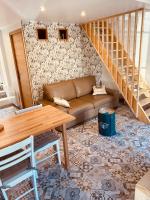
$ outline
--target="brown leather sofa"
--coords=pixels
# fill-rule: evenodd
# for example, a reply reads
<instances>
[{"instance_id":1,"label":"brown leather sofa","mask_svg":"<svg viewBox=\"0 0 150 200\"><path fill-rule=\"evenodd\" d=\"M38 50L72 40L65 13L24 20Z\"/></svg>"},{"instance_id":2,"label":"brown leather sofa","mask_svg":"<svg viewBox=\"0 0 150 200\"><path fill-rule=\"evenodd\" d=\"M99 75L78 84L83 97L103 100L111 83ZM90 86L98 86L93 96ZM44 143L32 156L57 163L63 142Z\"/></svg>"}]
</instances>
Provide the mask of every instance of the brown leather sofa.
<instances>
[{"instance_id":1,"label":"brown leather sofa","mask_svg":"<svg viewBox=\"0 0 150 200\"><path fill-rule=\"evenodd\" d=\"M115 102L114 94L114 90L106 89L106 90L108 94L102 95L93 96L92 94L93 90L93 86L96 85L96 81L94 76L89 76L87 77L79 78L71 80L58 82L59 83L48 84L43 86L44 93L43 98L44 99L38 102L43 104L43 106L47 105L51 105L56 107L76 117L76 119L67 125L67 129L68 128L94 117L98 114L99 109L102 107L113 107ZM70 108L66 108L62 106L56 105L53 101L53 97L59 97L69 101L70 105Z\"/></svg>"}]
</instances>

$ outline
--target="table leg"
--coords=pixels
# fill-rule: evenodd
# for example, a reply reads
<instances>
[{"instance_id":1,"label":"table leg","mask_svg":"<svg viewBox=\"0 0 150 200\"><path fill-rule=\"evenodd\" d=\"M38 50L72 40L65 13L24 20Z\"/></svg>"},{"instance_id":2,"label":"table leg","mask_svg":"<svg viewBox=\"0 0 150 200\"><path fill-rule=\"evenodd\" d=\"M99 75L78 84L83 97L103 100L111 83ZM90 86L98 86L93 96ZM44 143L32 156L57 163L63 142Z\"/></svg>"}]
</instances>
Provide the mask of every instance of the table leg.
<instances>
[{"instance_id":1,"label":"table leg","mask_svg":"<svg viewBox=\"0 0 150 200\"><path fill-rule=\"evenodd\" d=\"M68 148L67 137L66 128L66 124L63 124L62 127L62 133L63 141L64 155L65 164L65 168L68 169L69 165L69 159Z\"/></svg>"}]
</instances>

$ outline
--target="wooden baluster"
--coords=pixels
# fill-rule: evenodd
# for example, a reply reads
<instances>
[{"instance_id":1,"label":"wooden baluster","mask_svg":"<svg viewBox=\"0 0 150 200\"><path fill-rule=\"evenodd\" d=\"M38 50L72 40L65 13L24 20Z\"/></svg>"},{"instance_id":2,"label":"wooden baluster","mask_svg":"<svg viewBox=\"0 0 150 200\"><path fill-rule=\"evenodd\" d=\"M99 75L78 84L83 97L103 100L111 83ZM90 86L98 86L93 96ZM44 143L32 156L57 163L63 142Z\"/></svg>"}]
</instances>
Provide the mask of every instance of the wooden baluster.
<instances>
[{"instance_id":1,"label":"wooden baluster","mask_svg":"<svg viewBox=\"0 0 150 200\"><path fill-rule=\"evenodd\" d=\"M141 64L142 50L142 44L143 40L142 42L143 38L144 24L144 9L140 12L142 12L141 24L140 37L140 42L139 55L138 70L138 81L137 96L137 106L136 117L138 117L138 108L139 98L139 94L140 90L139 92L140 88L140 74Z\"/></svg>"},{"instance_id":2,"label":"wooden baluster","mask_svg":"<svg viewBox=\"0 0 150 200\"><path fill-rule=\"evenodd\" d=\"M91 34L92 42L94 42L94 34L93 25L94 23L92 21L91 26Z\"/></svg>"},{"instance_id":3,"label":"wooden baluster","mask_svg":"<svg viewBox=\"0 0 150 200\"><path fill-rule=\"evenodd\" d=\"M89 37L91 40L92 36L92 23L90 21L89 26L89 30L90 28L89 33Z\"/></svg>"},{"instance_id":4,"label":"wooden baluster","mask_svg":"<svg viewBox=\"0 0 150 200\"><path fill-rule=\"evenodd\" d=\"M98 46L97 44L99 54L101 54L100 49L100 24L98 19L97 26L97 38Z\"/></svg>"},{"instance_id":5,"label":"wooden baluster","mask_svg":"<svg viewBox=\"0 0 150 200\"><path fill-rule=\"evenodd\" d=\"M130 58L130 42L131 28L131 13L129 13L128 16L128 36L127 51L127 55L128 53L127 58L127 67L126 68L127 70L126 73L127 71L126 75L126 79L127 85L129 80L128 77L129 72ZM124 56L123 58L125 60L126 60Z\"/></svg>"},{"instance_id":6,"label":"wooden baluster","mask_svg":"<svg viewBox=\"0 0 150 200\"><path fill-rule=\"evenodd\" d=\"M87 34L89 37L89 23L87 23Z\"/></svg>"},{"instance_id":7,"label":"wooden baluster","mask_svg":"<svg viewBox=\"0 0 150 200\"><path fill-rule=\"evenodd\" d=\"M114 18L111 18L111 58L113 62L114 54L114 44L113 46L114 38ZM113 63L112 61L111 71L112 73Z\"/></svg>"},{"instance_id":8,"label":"wooden baluster","mask_svg":"<svg viewBox=\"0 0 150 200\"><path fill-rule=\"evenodd\" d=\"M132 74L132 93L134 93L134 84L135 78L134 80L135 76L134 78L135 74L135 69L136 65L135 67L136 57L136 48L137 44L136 46L137 40L137 31L138 17L138 12L135 12L134 27L134 32L133 47L133 59Z\"/></svg>"},{"instance_id":9,"label":"wooden baluster","mask_svg":"<svg viewBox=\"0 0 150 200\"><path fill-rule=\"evenodd\" d=\"M105 45L104 47L105 40L105 36L104 25L104 21L102 21L102 56L105 61L104 55L105 57L104 53L104 49Z\"/></svg>"},{"instance_id":10,"label":"wooden baluster","mask_svg":"<svg viewBox=\"0 0 150 200\"><path fill-rule=\"evenodd\" d=\"M107 67L109 64L109 27L108 18L106 21L106 36L107 40L106 38L107 42Z\"/></svg>"},{"instance_id":11,"label":"wooden baluster","mask_svg":"<svg viewBox=\"0 0 150 200\"><path fill-rule=\"evenodd\" d=\"M119 17L116 18L116 24L117 22L116 26L117 28L116 32L117 31L116 45L117 62L117 66L118 70L120 66L119 67L120 62L119 51ZM117 71L118 71L116 68L116 80L118 80L118 76L117 78L118 75Z\"/></svg>"},{"instance_id":12,"label":"wooden baluster","mask_svg":"<svg viewBox=\"0 0 150 200\"><path fill-rule=\"evenodd\" d=\"M95 20L93 23L93 42L95 46Z\"/></svg>"},{"instance_id":13,"label":"wooden baluster","mask_svg":"<svg viewBox=\"0 0 150 200\"><path fill-rule=\"evenodd\" d=\"M121 70L123 74L124 64L124 40L125 34L124 33L125 29L124 31L125 27L125 15L123 15L122 18L122 63Z\"/></svg>"},{"instance_id":14,"label":"wooden baluster","mask_svg":"<svg viewBox=\"0 0 150 200\"><path fill-rule=\"evenodd\" d=\"M87 34L87 24L85 24L85 30Z\"/></svg>"},{"instance_id":15,"label":"wooden baluster","mask_svg":"<svg viewBox=\"0 0 150 200\"><path fill-rule=\"evenodd\" d=\"M119 19L117 16L116 21L116 50L117 62L117 66L119 69Z\"/></svg>"}]
</instances>

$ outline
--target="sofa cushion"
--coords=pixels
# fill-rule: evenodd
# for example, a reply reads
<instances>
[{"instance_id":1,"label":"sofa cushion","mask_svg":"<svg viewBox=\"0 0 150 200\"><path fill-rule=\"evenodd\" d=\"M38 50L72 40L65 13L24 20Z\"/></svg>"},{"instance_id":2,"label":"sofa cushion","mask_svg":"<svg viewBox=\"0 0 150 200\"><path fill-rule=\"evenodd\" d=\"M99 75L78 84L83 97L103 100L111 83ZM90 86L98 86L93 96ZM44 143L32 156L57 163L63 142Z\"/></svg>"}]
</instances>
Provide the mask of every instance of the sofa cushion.
<instances>
[{"instance_id":1,"label":"sofa cushion","mask_svg":"<svg viewBox=\"0 0 150 200\"><path fill-rule=\"evenodd\" d=\"M75 99L74 99L69 102L70 104L70 109L68 111L69 114L73 114L74 115L75 114L84 112L91 109L94 109L94 107L92 103L84 101L79 98Z\"/></svg>"},{"instance_id":2,"label":"sofa cushion","mask_svg":"<svg viewBox=\"0 0 150 200\"><path fill-rule=\"evenodd\" d=\"M61 106L68 108L70 107L70 105L68 101L64 99L58 97L54 97L54 103Z\"/></svg>"},{"instance_id":3,"label":"sofa cushion","mask_svg":"<svg viewBox=\"0 0 150 200\"><path fill-rule=\"evenodd\" d=\"M67 113L68 113L68 108L66 108L62 106L57 105L49 100L43 99L44 100L40 100L37 102L43 105L43 106L50 105L55 107Z\"/></svg>"},{"instance_id":4,"label":"sofa cushion","mask_svg":"<svg viewBox=\"0 0 150 200\"><path fill-rule=\"evenodd\" d=\"M73 80L73 82L75 86L77 97L79 97L92 93L93 89L93 86L96 85L96 81L94 76L87 76L89 77L84 77L76 79Z\"/></svg>"},{"instance_id":5,"label":"sofa cushion","mask_svg":"<svg viewBox=\"0 0 150 200\"><path fill-rule=\"evenodd\" d=\"M62 81L58 83L48 84L44 85L43 88L44 92L44 96L50 100L51 100L52 102L54 97L58 97L62 98L66 100L70 100L76 98L76 90L72 81L70 80L66 81Z\"/></svg>"},{"instance_id":6,"label":"sofa cushion","mask_svg":"<svg viewBox=\"0 0 150 200\"><path fill-rule=\"evenodd\" d=\"M93 104L95 108L96 108L108 103L109 102L111 102L113 105L113 96L109 95L98 95L94 96L89 94L90 95L87 95L80 97L80 99L86 102L89 102Z\"/></svg>"}]
</instances>

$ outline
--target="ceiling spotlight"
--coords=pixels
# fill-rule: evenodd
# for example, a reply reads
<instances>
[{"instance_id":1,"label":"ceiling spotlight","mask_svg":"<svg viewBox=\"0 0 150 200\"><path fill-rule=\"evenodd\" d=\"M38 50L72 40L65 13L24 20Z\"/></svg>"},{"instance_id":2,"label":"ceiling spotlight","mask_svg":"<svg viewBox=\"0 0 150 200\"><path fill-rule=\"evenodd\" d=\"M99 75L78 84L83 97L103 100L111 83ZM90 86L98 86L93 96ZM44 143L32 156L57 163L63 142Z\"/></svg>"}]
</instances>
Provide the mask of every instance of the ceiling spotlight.
<instances>
[{"instance_id":1,"label":"ceiling spotlight","mask_svg":"<svg viewBox=\"0 0 150 200\"><path fill-rule=\"evenodd\" d=\"M41 12L44 12L45 11L45 7L43 6L40 7Z\"/></svg>"},{"instance_id":2,"label":"ceiling spotlight","mask_svg":"<svg viewBox=\"0 0 150 200\"><path fill-rule=\"evenodd\" d=\"M82 16L80 17L85 17L86 16L86 12L84 11L82 11L80 15Z\"/></svg>"}]
</instances>

